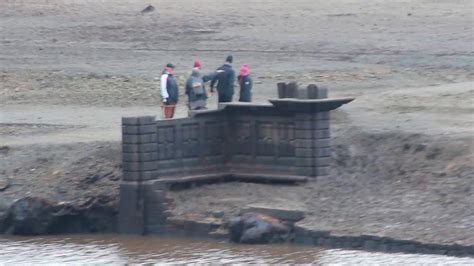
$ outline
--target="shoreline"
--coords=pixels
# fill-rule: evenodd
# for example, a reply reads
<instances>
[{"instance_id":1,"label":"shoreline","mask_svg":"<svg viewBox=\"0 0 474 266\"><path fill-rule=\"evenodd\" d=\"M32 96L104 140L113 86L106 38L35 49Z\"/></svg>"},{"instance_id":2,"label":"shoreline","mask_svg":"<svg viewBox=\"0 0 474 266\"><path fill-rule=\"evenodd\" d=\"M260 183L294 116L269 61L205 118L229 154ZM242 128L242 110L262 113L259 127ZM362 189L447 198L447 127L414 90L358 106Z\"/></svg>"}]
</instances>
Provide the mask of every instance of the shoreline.
<instances>
[{"instance_id":1,"label":"shoreline","mask_svg":"<svg viewBox=\"0 0 474 266\"><path fill-rule=\"evenodd\" d=\"M390 234L375 234L361 230L357 234L357 230L346 233L351 222L346 225L338 227L336 220L325 218L321 219L314 210L306 209L306 219L296 224L294 228L295 236L294 243L299 244L307 244L335 248L360 249L374 251L416 253L437 254L441 254L459 256L472 256L473 244L462 244L446 242L447 238L442 241L427 241L426 235L420 234L415 232L422 230L425 225L415 223L411 223L413 235L411 239L407 239L402 236L398 237L396 232L402 232L395 230ZM201 197L209 194L207 191L222 191L215 196L217 201L226 199L221 194L228 194L228 200L234 201L233 196L238 195L244 186L247 193L258 195L259 201L265 202L265 198L267 194L258 194L258 192L267 191L268 194L282 193L278 191L297 190L289 193L289 197L295 193L300 194L301 189L308 192L313 191L303 188L308 184L287 187L279 185L272 185L258 184L243 182L232 182L230 183L222 183L208 184L201 186L197 183L189 184L191 189L183 189L168 191L166 197L169 203L168 216L173 217L170 223L165 227L167 231L162 233L188 237L196 234L200 236L204 236L212 238L217 237L221 239L226 236L221 236L215 235L209 236L209 233L216 228L217 224L210 222L201 222L212 216L212 212L220 211L224 212L224 220L233 217L241 208L249 203L253 202L252 197L246 196L251 201L237 201L227 206L224 200L224 205L219 205L212 201L208 202ZM367 151L361 150L360 152L365 153L370 150L374 156L382 157L386 156L386 152L395 153L394 156L397 156L394 148L389 145L381 150L377 150L376 146L380 148L379 142L385 142L391 139L393 143L398 143L394 146L406 153L415 155L415 157L409 157L401 165L412 160L413 166L417 166L417 161L414 161L416 156L424 160L427 155L429 157L434 156L439 158L430 159L431 163L441 167L440 161L446 160L446 156L452 159L450 153L454 150L458 151L466 142L470 138L457 138L453 137L450 141L444 140L451 145L457 142L458 144L449 148L438 141L439 137L413 134L402 134L398 136L394 133L373 133L363 137L352 128L344 130L336 128L332 130L335 134L335 142L332 163L338 165L327 179L307 182L310 185L323 186L324 190L324 183L336 176L341 176L338 182L345 181L341 178L346 178L346 181L352 179L348 173L354 172L357 167L362 167L363 164L358 166L351 163L361 160L359 156L347 152L349 148L347 141L354 141L353 137L357 137L358 141L362 146L357 147L352 145L352 149L358 149L367 144L366 140L379 139L369 147L366 147ZM116 187L113 191L117 191L109 194L109 203L112 209L118 208L117 203L113 203L117 198L118 194L118 183L121 173L116 171L121 168L116 164L120 157L112 157L105 161L100 161L101 168L91 168L88 174L83 175L81 180L73 181L82 184L87 180L92 181L89 185L78 189L77 193L73 193L69 192L69 199L61 198L54 197L55 192L48 197L52 200L56 198L59 201L70 201L72 205L82 205L88 197L83 195L83 189L90 190L87 194L99 196L104 194L111 187ZM119 143L115 142L108 142L93 145L89 144L82 148L89 151L83 158L78 160L85 166L100 154L106 154L112 151L120 152ZM44 149L50 149L47 147L63 147L65 151L70 152L75 145L70 144L68 149L67 145L59 144L55 145L44 145ZM332 228L314 226L315 219L320 222L325 221L329 224L334 223ZM446 173L435 168L429 167L424 169L429 169L435 175L442 178ZM287 208L291 208L302 209L298 204L298 200L293 203L287 202ZM344 214L346 208L338 205L338 209L334 209L334 214ZM354 186L349 183L342 183L337 185L330 182L326 185L341 187L342 184L346 187ZM461 165L460 169L464 171L457 173L468 175L471 170ZM358 208L362 210L372 207L365 206L349 205L349 208ZM103 168L104 164L114 168L114 174L107 176L110 168ZM333 198L328 201L336 200L345 193L341 191ZM449 233L449 219L444 222L440 221L437 222L445 225ZM18 146L12 146L8 153L16 153ZM64 188L71 188L71 183L61 183ZM98 176L96 181L91 180L94 172ZM18 185L13 184L13 186L4 191L4 193ZM458 239L457 235L451 235L451 239ZM353 131L352 139L347 131ZM348 158L340 158L345 154L349 154ZM411 171L409 166L405 165L406 171ZM195 217L193 221L185 218L187 217ZM225 189L230 189L237 192L231 193ZM364 173L371 170L362 168ZM190 204L189 198L196 199ZM464 220L468 221L470 216L466 216ZM464 236L470 236L465 234L471 231L464 231ZM173 225L173 219L179 222ZM353 224L353 228L357 228L357 224ZM17 199L20 194L29 195L24 193L17 194ZM441 214L432 213L437 217ZM77 195L76 198L71 198L72 195ZM395 165L390 167L396 168L399 166ZM94 156L89 155L91 150ZM370 219L366 219L365 222L370 222ZM460 155L455 154L454 159ZM16 154L13 158L19 158ZM77 168L81 172L82 167ZM375 189L380 190L380 188L372 187ZM42 190L38 190L36 195L41 195L37 193ZM92 186L97 188L91 190ZM328 197L323 195L317 197ZM413 184L406 187L413 187ZM383 203L378 199L379 204ZM439 240L443 239L442 234ZM85 162L84 158L89 158ZM318 194L322 192L314 191ZM351 199L351 194L347 196ZM271 202L272 197L268 198ZM375 216L374 219L380 219ZM450 220L454 223L456 220ZM381 225L385 223L382 220ZM406 141L400 142L401 139ZM422 157L419 156L421 151ZM38 154L42 154L40 150ZM376 172L374 176L378 176ZM361 182L365 182L362 178ZM390 202L390 198L386 199ZM460 207L463 205L455 205Z\"/></svg>"}]
</instances>

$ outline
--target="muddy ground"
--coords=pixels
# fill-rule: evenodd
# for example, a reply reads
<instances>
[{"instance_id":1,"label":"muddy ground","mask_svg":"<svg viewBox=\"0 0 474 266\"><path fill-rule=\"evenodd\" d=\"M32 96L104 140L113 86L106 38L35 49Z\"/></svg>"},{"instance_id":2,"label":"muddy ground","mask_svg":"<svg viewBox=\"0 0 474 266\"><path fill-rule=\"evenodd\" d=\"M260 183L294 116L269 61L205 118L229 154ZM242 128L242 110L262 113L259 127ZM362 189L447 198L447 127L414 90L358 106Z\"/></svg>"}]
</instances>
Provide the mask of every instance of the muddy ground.
<instances>
[{"instance_id":1,"label":"muddy ground","mask_svg":"<svg viewBox=\"0 0 474 266\"><path fill-rule=\"evenodd\" d=\"M223 4L212 1L124 1L60 0L0 1L0 184L10 184L0 192L0 210L5 210L14 199L30 195L42 196L54 200L80 203L102 194L115 201L121 172L120 145L120 117L124 115L154 114L160 117L157 77L166 62L174 62L181 88L195 58L202 59L205 72L218 67L229 53L234 55L236 67L248 62L255 82L254 99L259 103L276 96L276 82L283 81L324 84L329 87L331 96L352 96L358 99L334 113L333 169L330 176L296 187L240 183L218 184L175 193L176 216L194 212L204 215L210 210L222 210L229 216L246 204L263 203L303 209L307 212L305 223L317 229L356 234L365 233L443 243L474 244L474 156L474 99L471 1L313 1L227 1ZM139 13L148 4L155 5L156 11L145 14ZM186 116L184 104L178 110L178 116ZM210 106L215 107L216 98L211 97Z\"/></svg>"}]
</instances>

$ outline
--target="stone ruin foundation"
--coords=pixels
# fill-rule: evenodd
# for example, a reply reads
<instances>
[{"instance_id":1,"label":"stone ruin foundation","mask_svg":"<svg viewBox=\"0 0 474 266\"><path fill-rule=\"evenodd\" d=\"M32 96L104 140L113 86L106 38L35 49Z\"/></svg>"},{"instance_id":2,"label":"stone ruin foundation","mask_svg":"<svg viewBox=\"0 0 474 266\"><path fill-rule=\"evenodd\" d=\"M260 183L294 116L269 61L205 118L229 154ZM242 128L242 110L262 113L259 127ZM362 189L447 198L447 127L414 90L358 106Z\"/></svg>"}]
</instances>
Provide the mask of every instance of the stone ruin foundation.
<instances>
[{"instance_id":1,"label":"stone ruin foundation","mask_svg":"<svg viewBox=\"0 0 474 266\"><path fill-rule=\"evenodd\" d=\"M166 198L166 190L172 186L186 185L190 183L237 180L272 183L281 182L293 183L304 182L329 173L330 153L330 111L350 102L353 98L327 99L327 89L311 85L303 90L298 90L296 83L278 83L279 99L270 99L268 104L239 103L230 103L220 104L217 110L196 111L190 112L187 118L157 120L154 116L122 117L123 178L120 186L119 231L125 233L135 233L146 234L163 232L166 224L170 200Z\"/></svg>"}]
</instances>

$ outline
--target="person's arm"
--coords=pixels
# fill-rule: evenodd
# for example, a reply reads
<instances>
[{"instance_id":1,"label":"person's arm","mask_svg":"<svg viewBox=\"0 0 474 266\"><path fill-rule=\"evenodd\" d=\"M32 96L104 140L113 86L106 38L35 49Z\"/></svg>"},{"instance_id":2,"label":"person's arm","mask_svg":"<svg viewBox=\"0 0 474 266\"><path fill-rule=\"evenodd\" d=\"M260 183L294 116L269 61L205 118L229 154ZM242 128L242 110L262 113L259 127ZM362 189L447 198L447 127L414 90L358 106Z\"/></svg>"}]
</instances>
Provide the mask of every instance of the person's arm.
<instances>
[{"instance_id":1,"label":"person's arm","mask_svg":"<svg viewBox=\"0 0 474 266\"><path fill-rule=\"evenodd\" d=\"M203 75L202 78L204 83L209 82L207 81L212 81L215 76L215 72L214 72L212 73L211 73L207 75Z\"/></svg>"},{"instance_id":2,"label":"person's arm","mask_svg":"<svg viewBox=\"0 0 474 266\"><path fill-rule=\"evenodd\" d=\"M160 87L161 91L161 95L163 102L167 102L167 100L169 97L169 95L167 89L167 84L168 74L163 74L161 77L161 85Z\"/></svg>"},{"instance_id":3,"label":"person's arm","mask_svg":"<svg viewBox=\"0 0 474 266\"><path fill-rule=\"evenodd\" d=\"M229 78L229 87L233 92L235 80L235 71L233 69L230 71Z\"/></svg>"},{"instance_id":4,"label":"person's arm","mask_svg":"<svg viewBox=\"0 0 474 266\"><path fill-rule=\"evenodd\" d=\"M189 96L191 92L192 88L192 80L191 78L186 81L185 90L186 95L188 95Z\"/></svg>"},{"instance_id":5,"label":"person's arm","mask_svg":"<svg viewBox=\"0 0 474 266\"><path fill-rule=\"evenodd\" d=\"M211 78L210 89L211 92L214 92L214 88L216 81L217 83L218 74L217 70L212 76Z\"/></svg>"}]
</instances>

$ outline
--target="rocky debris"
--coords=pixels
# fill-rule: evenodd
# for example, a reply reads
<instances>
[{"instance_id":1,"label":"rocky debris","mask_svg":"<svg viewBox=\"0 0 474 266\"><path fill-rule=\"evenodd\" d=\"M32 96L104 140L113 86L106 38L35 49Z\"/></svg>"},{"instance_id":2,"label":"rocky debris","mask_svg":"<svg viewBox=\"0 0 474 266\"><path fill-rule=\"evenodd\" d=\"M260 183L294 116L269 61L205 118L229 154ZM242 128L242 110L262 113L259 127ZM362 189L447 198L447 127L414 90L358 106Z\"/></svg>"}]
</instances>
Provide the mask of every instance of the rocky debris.
<instances>
[{"instance_id":1,"label":"rocky debris","mask_svg":"<svg viewBox=\"0 0 474 266\"><path fill-rule=\"evenodd\" d=\"M112 199L103 197L91 198L85 202L79 205L68 202L54 202L38 197L25 197L14 202L10 207L5 215L3 221L0 220L0 233L20 235L35 235L50 234L73 233L112 232L116 232L117 214L116 205Z\"/></svg>"},{"instance_id":2,"label":"rocky debris","mask_svg":"<svg viewBox=\"0 0 474 266\"><path fill-rule=\"evenodd\" d=\"M293 239L292 229L290 225L270 216L256 213L244 213L246 214L230 219L227 225L229 232L230 240L235 243L256 244L281 243L288 242Z\"/></svg>"},{"instance_id":3,"label":"rocky debris","mask_svg":"<svg viewBox=\"0 0 474 266\"><path fill-rule=\"evenodd\" d=\"M13 203L8 211L6 218L1 227L1 231L7 233L23 235L32 235L45 234L53 220L52 212L54 211L51 202L41 198L25 197Z\"/></svg>"},{"instance_id":4,"label":"rocky debris","mask_svg":"<svg viewBox=\"0 0 474 266\"><path fill-rule=\"evenodd\" d=\"M155 8L151 5L149 5L141 11L142 14L154 12L152 11L155 11Z\"/></svg>"}]
</instances>

